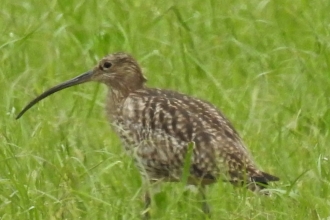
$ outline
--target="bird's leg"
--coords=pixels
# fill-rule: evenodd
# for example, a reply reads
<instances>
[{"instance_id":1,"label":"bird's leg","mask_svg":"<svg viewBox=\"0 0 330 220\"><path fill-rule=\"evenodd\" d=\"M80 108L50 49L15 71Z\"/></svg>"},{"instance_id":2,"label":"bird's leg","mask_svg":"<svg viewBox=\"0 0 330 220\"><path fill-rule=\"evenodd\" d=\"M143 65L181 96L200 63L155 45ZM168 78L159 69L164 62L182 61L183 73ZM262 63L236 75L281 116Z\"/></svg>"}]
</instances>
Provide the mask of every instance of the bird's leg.
<instances>
[{"instance_id":1,"label":"bird's leg","mask_svg":"<svg viewBox=\"0 0 330 220\"><path fill-rule=\"evenodd\" d=\"M208 204L206 200L206 189L204 185L202 185L199 187L199 191L202 197L202 210L206 215L210 216L210 209Z\"/></svg>"},{"instance_id":2,"label":"bird's leg","mask_svg":"<svg viewBox=\"0 0 330 220\"><path fill-rule=\"evenodd\" d=\"M146 174L145 178L141 179L143 180L143 187L145 192L144 197L144 209L142 213L142 217L144 220L148 220L150 217L150 213L151 197L151 193L150 189L151 185L150 186L150 181L147 175Z\"/></svg>"},{"instance_id":3,"label":"bird's leg","mask_svg":"<svg viewBox=\"0 0 330 220\"><path fill-rule=\"evenodd\" d=\"M144 209L142 213L143 217L143 219L147 220L150 219L150 210L152 201L152 197L154 192L155 187L157 187L159 183L149 179L147 175L146 178L143 178L143 187L145 191L144 198Z\"/></svg>"},{"instance_id":4,"label":"bird's leg","mask_svg":"<svg viewBox=\"0 0 330 220\"><path fill-rule=\"evenodd\" d=\"M144 211L142 212L143 218L144 219L149 219L150 217L150 211L152 200L154 193L159 191L161 190L160 185L161 181L152 180L148 179L144 179L145 194L144 195L144 202L145 206L144 207Z\"/></svg>"},{"instance_id":5,"label":"bird's leg","mask_svg":"<svg viewBox=\"0 0 330 220\"><path fill-rule=\"evenodd\" d=\"M144 200L145 204L143 214L143 219L148 220L150 218L150 214L149 211L151 202L150 191L147 189L146 193L145 191Z\"/></svg>"}]
</instances>

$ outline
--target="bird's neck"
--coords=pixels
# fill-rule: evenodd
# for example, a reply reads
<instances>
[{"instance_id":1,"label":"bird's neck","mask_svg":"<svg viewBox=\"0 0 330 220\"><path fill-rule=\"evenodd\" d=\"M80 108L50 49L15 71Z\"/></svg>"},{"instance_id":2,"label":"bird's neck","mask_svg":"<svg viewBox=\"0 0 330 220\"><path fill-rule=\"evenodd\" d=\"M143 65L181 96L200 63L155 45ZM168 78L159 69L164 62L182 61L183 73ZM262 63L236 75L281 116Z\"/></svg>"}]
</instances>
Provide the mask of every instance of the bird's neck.
<instances>
[{"instance_id":1,"label":"bird's neck","mask_svg":"<svg viewBox=\"0 0 330 220\"><path fill-rule=\"evenodd\" d=\"M111 122L112 120L111 116L112 117L114 117L118 112L123 103L129 94L129 92L118 90L112 87L108 87L107 103L106 107L107 115L111 118L109 118Z\"/></svg>"},{"instance_id":2,"label":"bird's neck","mask_svg":"<svg viewBox=\"0 0 330 220\"><path fill-rule=\"evenodd\" d=\"M113 95L120 98L121 97L127 97L129 94L130 93L135 91L136 90L144 88L144 81L140 80L142 79L134 78L133 77L131 78L122 79L122 81L118 80L113 80L104 82L108 88L110 90L111 90Z\"/></svg>"},{"instance_id":3,"label":"bird's neck","mask_svg":"<svg viewBox=\"0 0 330 220\"><path fill-rule=\"evenodd\" d=\"M119 103L123 100L126 99L129 93L129 91L118 90L116 89L110 88L108 93L108 97L112 99L110 100L114 103Z\"/></svg>"},{"instance_id":4,"label":"bird's neck","mask_svg":"<svg viewBox=\"0 0 330 220\"><path fill-rule=\"evenodd\" d=\"M136 87L137 88L130 87L130 89L121 87L116 87L112 85L107 85L108 89L107 101L106 110L109 117L110 121L113 121L112 118L119 114L121 108L126 99L130 94L131 93L137 90L144 89L145 89L145 86L143 84Z\"/></svg>"}]
</instances>

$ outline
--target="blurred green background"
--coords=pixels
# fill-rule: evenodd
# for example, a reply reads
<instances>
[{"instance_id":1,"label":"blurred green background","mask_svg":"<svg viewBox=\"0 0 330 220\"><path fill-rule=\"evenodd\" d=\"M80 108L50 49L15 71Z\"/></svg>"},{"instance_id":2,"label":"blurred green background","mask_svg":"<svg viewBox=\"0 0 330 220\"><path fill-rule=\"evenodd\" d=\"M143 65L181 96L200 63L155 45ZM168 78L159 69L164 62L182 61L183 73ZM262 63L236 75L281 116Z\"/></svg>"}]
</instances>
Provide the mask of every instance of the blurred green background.
<instances>
[{"instance_id":1,"label":"blurred green background","mask_svg":"<svg viewBox=\"0 0 330 220\"><path fill-rule=\"evenodd\" d=\"M0 95L2 99L0 104L1 122L0 127L0 219L139 219L143 208L143 190L140 177L131 159L123 151L118 138L111 130L104 113L105 87L95 83L85 84L62 91L41 102L16 121L15 116L30 100L48 88L90 69L106 54L121 51L129 52L139 61L151 87L166 88L186 93L210 101L221 109L238 130L259 165L266 171L280 177L281 181L270 186L274 194L269 198L234 188L227 183L219 182L208 188L208 200L212 208L212 219L330 219L330 150L329 145L330 109L330 0L310 1L305 0L219 1L136 1L54 0L41 2L36 0L16 1L3 0L0 12ZM151 213L154 219L204 219L198 195L184 190L183 184L163 184L161 192L155 194Z\"/></svg>"}]
</instances>

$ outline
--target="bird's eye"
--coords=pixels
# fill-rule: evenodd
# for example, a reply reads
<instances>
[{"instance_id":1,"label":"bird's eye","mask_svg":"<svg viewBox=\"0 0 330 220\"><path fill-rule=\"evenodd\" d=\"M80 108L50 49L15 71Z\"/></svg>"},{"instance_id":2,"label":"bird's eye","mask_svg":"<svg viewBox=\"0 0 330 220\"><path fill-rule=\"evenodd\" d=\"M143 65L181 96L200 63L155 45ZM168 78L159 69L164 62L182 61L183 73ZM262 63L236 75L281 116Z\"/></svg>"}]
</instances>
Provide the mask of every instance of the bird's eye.
<instances>
[{"instance_id":1,"label":"bird's eye","mask_svg":"<svg viewBox=\"0 0 330 220\"><path fill-rule=\"evenodd\" d=\"M103 68L107 69L111 67L112 65L112 63L110 62L106 62L103 64Z\"/></svg>"}]
</instances>

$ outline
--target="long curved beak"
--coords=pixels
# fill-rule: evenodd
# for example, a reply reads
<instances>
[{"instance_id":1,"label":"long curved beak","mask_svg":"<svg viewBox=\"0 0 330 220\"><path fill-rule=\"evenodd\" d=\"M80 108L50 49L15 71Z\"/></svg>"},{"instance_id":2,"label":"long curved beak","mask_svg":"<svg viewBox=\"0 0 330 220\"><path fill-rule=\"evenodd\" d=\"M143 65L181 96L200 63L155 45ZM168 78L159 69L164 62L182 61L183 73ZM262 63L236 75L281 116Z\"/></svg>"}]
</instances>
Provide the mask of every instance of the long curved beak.
<instances>
[{"instance_id":1,"label":"long curved beak","mask_svg":"<svg viewBox=\"0 0 330 220\"><path fill-rule=\"evenodd\" d=\"M16 116L16 119L18 119L28 110L37 103L43 99L49 96L54 93L64 89L70 87L87 82L91 80L93 73L93 71L92 70L85 73L74 78L64 82L51 88L40 95L27 104L23 110Z\"/></svg>"}]
</instances>

